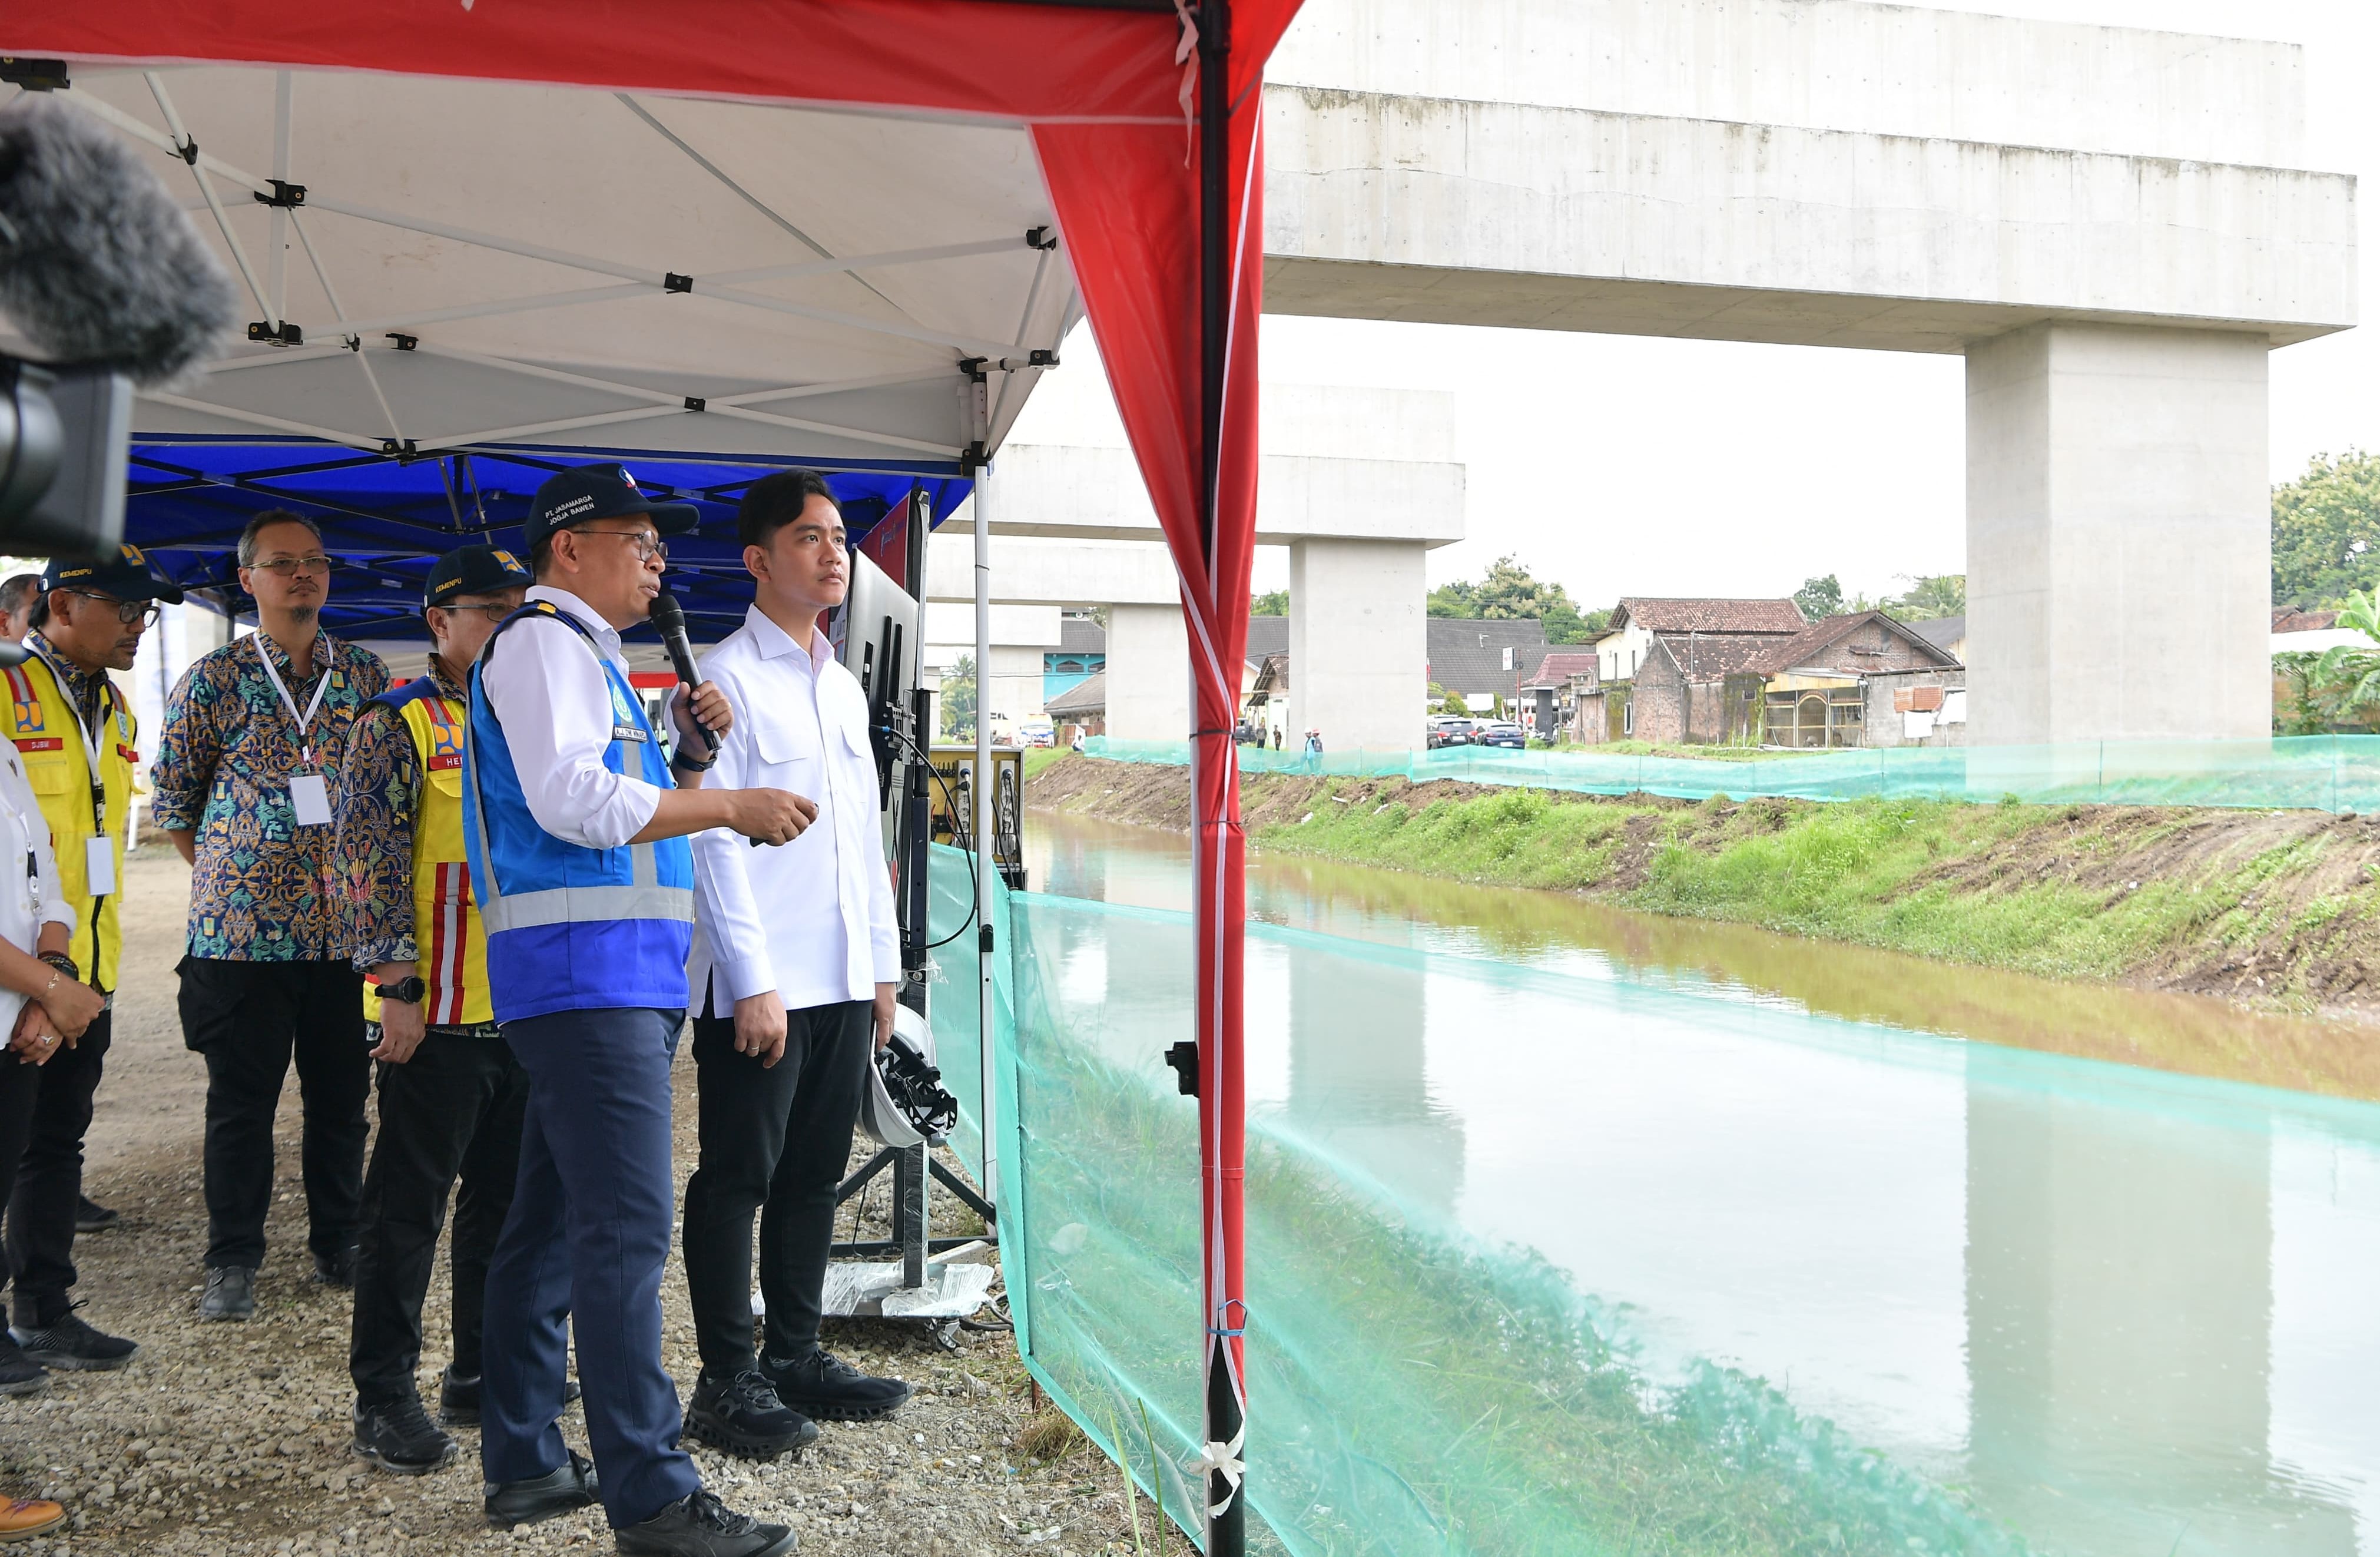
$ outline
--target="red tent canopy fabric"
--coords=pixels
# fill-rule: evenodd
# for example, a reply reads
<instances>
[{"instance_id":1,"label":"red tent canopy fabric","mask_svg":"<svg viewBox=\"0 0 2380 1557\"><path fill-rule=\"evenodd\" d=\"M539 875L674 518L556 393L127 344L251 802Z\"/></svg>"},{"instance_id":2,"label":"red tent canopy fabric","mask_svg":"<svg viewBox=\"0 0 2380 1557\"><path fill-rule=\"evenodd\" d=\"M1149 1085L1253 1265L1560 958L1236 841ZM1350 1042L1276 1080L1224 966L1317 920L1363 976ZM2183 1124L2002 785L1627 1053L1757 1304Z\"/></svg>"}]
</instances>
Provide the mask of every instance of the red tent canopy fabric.
<instances>
[{"instance_id":1,"label":"red tent canopy fabric","mask_svg":"<svg viewBox=\"0 0 2380 1557\"><path fill-rule=\"evenodd\" d=\"M1236 0L1229 11L1225 338L1218 447L1206 446L1200 152L1190 79L1202 59L1182 46L1211 7L1009 4L967 0L713 0L694 6L599 0L88 0L15 18L0 28L6 53L92 62L173 61L429 75L808 105L918 111L1027 125L1119 407L1181 578L1193 665L1202 1131L1208 1331L1225 1338L1207 1353L1239 1389L1240 1271L1242 844L1232 729L1245 632L1257 468L1257 342L1261 279L1260 73L1298 0ZM1209 1444L1209 1467L1228 1460L1236 1483L1238 1444ZM1207 460L1216 468L1212 515L1205 514Z\"/></svg>"}]
</instances>

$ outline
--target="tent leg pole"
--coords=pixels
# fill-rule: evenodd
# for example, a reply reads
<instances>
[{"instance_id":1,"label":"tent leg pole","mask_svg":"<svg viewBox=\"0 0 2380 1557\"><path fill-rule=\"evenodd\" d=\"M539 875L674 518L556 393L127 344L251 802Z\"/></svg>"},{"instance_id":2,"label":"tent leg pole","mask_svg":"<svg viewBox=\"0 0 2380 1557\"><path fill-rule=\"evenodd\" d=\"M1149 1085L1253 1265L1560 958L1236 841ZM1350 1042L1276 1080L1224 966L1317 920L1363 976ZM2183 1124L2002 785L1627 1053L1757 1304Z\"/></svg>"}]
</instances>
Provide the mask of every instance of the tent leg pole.
<instances>
[{"instance_id":1,"label":"tent leg pole","mask_svg":"<svg viewBox=\"0 0 2380 1557\"><path fill-rule=\"evenodd\" d=\"M994 914L998 863L993 849L996 824L997 787L992 772L990 723L990 520L992 480L988 464L978 471L973 496L976 685L973 842L977 850L978 930L978 991L982 1156L985 1198L1004 1210L998 1155L998 1077L994 1025Z\"/></svg>"},{"instance_id":2,"label":"tent leg pole","mask_svg":"<svg viewBox=\"0 0 2380 1557\"><path fill-rule=\"evenodd\" d=\"M1201 488L1199 517L1208 578L1217 576L1225 407L1230 364L1229 334L1234 301L1232 294L1230 0L1200 0L1198 7L1198 113L1200 164ZM1239 1120L1222 1117L1239 1090L1224 1081L1237 1059L1226 1039L1241 1014L1223 1012L1210 1039L1215 1053L1202 1055L1202 1152L1220 1152L1204 1162L1208 1215L1203 1276L1206 1456L1224 1455L1245 1462L1245 1402L1235 1339L1245 1320L1236 1278L1241 1263ZM1205 1478L1206 1557L1245 1557L1246 1488L1245 1475L1210 1468ZM1227 834L1228 813L1202 816L1211 786L1194 764L1194 828L1212 849L1236 847ZM1193 690L1193 749L1223 762L1236 763L1236 748L1200 731L1201 701ZM1227 983L1223 936L1239 931L1200 923L1198 933L1216 935L1210 978ZM1236 679L1220 695L1236 715ZM1208 902L1207 910L1220 921L1223 906Z\"/></svg>"}]
</instances>

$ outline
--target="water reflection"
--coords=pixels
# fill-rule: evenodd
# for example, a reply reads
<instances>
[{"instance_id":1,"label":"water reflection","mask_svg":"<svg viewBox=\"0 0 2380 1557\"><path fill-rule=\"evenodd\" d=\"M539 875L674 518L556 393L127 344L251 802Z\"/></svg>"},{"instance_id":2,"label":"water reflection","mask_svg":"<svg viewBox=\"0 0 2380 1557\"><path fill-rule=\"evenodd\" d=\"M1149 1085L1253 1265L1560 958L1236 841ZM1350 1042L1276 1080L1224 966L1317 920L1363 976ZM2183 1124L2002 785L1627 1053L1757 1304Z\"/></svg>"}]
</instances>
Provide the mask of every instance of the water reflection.
<instances>
[{"instance_id":1,"label":"water reflection","mask_svg":"<svg viewBox=\"0 0 2380 1557\"><path fill-rule=\"evenodd\" d=\"M1657 1376L1705 1358L1768 1381L1807 1411L1973 1500L2043 1551L2121 1557L2380 1557L2380 1107L2226 1084L2246 1079L2359 1098L2380 1096L2379 1046L2362 1031L2244 1015L2211 1002L2058 985L1718 927L1631 915L1556 894L1494 891L1277 857L1251 861L1253 918L1466 959L1418 959L1267 936L1250 942L1247 1020L1252 1101L1356 1170L1486 1241L1536 1249L1618 1311ZM1026 848L1037 889L1153 906L1186 906L1185 854L1178 838L1035 814ZM1067 951L1087 1003L1183 976L1145 947L1122 967L1087 944Z\"/></svg>"},{"instance_id":2,"label":"water reflection","mask_svg":"<svg viewBox=\"0 0 2380 1557\"><path fill-rule=\"evenodd\" d=\"M1936 962L1911 955L1772 933L1755 928L1638 913L1566 894L1490 887L1296 857L1251 853L1247 894L1251 918L1356 938L1609 976L1621 972L1749 997L1779 999L1811 1012L2029 1049L2369 1101L2380 1101L2380 1028L2245 1012L2221 1000L2067 982ZM1162 832L1033 811L1026 848L1034 886L1062 894L1163 907L1188 907L1185 840Z\"/></svg>"}]
</instances>

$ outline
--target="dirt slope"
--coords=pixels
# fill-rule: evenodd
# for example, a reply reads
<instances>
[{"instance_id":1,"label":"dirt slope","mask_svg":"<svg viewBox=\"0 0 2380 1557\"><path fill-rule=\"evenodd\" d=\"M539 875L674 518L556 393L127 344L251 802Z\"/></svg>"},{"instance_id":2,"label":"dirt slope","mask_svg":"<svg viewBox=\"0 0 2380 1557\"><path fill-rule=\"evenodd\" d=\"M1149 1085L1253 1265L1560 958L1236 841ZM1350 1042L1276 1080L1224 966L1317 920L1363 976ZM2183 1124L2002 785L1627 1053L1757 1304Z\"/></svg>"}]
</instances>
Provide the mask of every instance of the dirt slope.
<instances>
[{"instance_id":1,"label":"dirt slope","mask_svg":"<svg viewBox=\"0 0 2380 1557\"><path fill-rule=\"evenodd\" d=\"M2380 1013L2380 820L2316 812L2129 807L1933 806L1957 843L1878 888L1870 907L1909 899L2017 902L2045 894L2112 918L2156 893L2200 907L2169 913L2108 972L2129 983L2370 1020ZM1788 836L1843 809L1783 799L1698 803L1642 795L1614 797L1530 792L1548 808L1601 808L1609 844L1577 880L1557 883L1600 897L1679 912L1674 898L1648 889L1665 852L1680 849L1714 860L1766 835ZM1293 831L1309 814L1325 817L1512 796L1505 788L1457 783L1262 775L1243 780L1243 816L1256 845L1305 849ZM1031 782L1028 803L1118 821L1186 831L1190 809L1185 770L1075 759L1054 764ZM1759 915L1720 910L1713 916L1761 920Z\"/></svg>"}]
</instances>

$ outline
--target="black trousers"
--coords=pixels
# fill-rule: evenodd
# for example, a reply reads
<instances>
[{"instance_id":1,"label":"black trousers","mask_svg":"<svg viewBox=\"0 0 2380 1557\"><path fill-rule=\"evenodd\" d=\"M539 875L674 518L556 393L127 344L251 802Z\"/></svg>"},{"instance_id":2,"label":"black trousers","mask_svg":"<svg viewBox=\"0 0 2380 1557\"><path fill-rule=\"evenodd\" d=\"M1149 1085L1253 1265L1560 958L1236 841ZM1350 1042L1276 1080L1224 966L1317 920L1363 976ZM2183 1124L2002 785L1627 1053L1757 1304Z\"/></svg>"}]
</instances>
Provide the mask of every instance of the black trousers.
<instances>
[{"instance_id":1,"label":"black trousers","mask_svg":"<svg viewBox=\"0 0 2380 1557\"><path fill-rule=\"evenodd\" d=\"M735 1051L733 1019L701 1016L693 1024L698 1089L699 1162L686 1190L683 1239L690 1302L703 1368L716 1377L754 1367L751 1285L754 1212L759 1213L759 1285L765 1301L767 1354L788 1358L806 1355L816 1344L837 1190L847 1161L872 1051L872 1002L859 1001L789 1011L785 1052L773 1068Z\"/></svg>"},{"instance_id":2,"label":"black trousers","mask_svg":"<svg viewBox=\"0 0 2380 1557\"><path fill-rule=\"evenodd\" d=\"M41 1088L42 1067L21 1063L14 1053L0 1050L0 1201L12 1195L25 1150L30 1139ZM14 1023L0 1028L0 1044L4 1044Z\"/></svg>"},{"instance_id":3,"label":"black trousers","mask_svg":"<svg viewBox=\"0 0 2380 1557\"><path fill-rule=\"evenodd\" d=\"M273 1175L273 1126L283 1084L294 1055L303 1107L301 1165L309 1213L309 1247L316 1255L332 1256L354 1246L358 1239L370 1071L361 1005L361 978L345 959L269 962L186 957L180 963L179 1007L186 1045L205 1057L209 1075L203 1159L210 1232L207 1268L261 1266Z\"/></svg>"},{"instance_id":4,"label":"black trousers","mask_svg":"<svg viewBox=\"0 0 2380 1557\"><path fill-rule=\"evenodd\" d=\"M63 1318L71 1305L67 1294L78 1280L72 1255L84 1160L84 1141L93 1115L93 1101L112 1039L112 1008L94 1019L72 1049L62 1046L44 1065L37 1068L37 1098L15 1184L6 1199L6 1251L12 1284L13 1323L25 1328L44 1327Z\"/></svg>"},{"instance_id":5,"label":"black trousers","mask_svg":"<svg viewBox=\"0 0 2380 1557\"><path fill-rule=\"evenodd\" d=\"M379 1128L363 1187L361 1240L351 1335L350 1371L359 1401L375 1406L414 1396L422 1342L422 1314L439 1235L459 1175L451 1254L454 1373L467 1379L480 1376L484 1295L489 1260L513 1198L528 1089L528 1077L505 1041L496 1033L432 1027L407 1064L378 1064Z\"/></svg>"}]
</instances>

